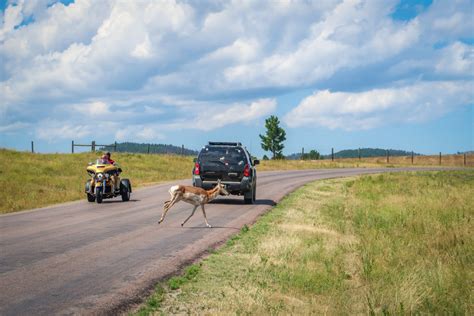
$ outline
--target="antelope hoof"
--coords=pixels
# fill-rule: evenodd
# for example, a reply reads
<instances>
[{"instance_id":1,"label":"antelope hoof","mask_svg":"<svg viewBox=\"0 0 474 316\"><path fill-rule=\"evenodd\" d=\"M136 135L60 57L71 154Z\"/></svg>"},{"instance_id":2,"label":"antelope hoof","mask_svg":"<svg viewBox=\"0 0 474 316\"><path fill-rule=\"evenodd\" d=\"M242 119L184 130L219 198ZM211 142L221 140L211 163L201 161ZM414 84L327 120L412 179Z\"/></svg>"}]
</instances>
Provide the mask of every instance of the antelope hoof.
<instances>
[{"instance_id":1,"label":"antelope hoof","mask_svg":"<svg viewBox=\"0 0 474 316\"><path fill-rule=\"evenodd\" d=\"M211 228L213 227L209 224L207 224L205 225L209 228Z\"/></svg>"},{"instance_id":2,"label":"antelope hoof","mask_svg":"<svg viewBox=\"0 0 474 316\"><path fill-rule=\"evenodd\" d=\"M181 227L183 227L184 223L181 223Z\"/></svg>"}]
</instances>

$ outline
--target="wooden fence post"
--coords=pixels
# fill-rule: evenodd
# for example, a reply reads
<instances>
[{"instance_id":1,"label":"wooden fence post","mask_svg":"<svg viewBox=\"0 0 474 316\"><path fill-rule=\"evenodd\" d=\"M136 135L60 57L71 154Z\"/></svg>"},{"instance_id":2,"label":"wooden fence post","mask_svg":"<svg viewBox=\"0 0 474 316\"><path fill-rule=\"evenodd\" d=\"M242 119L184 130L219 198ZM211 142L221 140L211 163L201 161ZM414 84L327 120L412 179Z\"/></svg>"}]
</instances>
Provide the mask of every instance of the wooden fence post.
<instances>
[{"instance_id":1,"label":"wooden fence post","mask_svg":"<svg viewBox=\"0 0 474 316\"><path fill-rule=\"evenodd\" d=\"M358 149L358 154L359 162L361 159L361 152L359 147Z\"/></svg>"},{"instance_id":2,"label":"wooden fence post","mask_svg":"<svg viewBox=\"0 0 474 316\"><path fill-rule=\"evenodd\" d=\"M184 144L182 144L181 153L182 156L184 156Z\"/></svg>"},{"instance_id":3,"label":"wooden fence post","mask_svg":"<svg viewBox=\"0 0 474 316\"><path fill-rule=\"evenodd\" d=\"M464 166L466 166L466 153L464 153Z\"/></svg>"},{"instance_id":4,"label":"wooden fence post","mask_svg":"<svg viewBox=\"0 0 474 316\"><path fill-rule=\"evenodd\" d=\"M440 151L439 156L439 165L441 165L441 161L442 157L441 159L442 155Z\"/></svg>"},{"instance_id":5,"label":"wooden fence post","mask_svg":"<svg viewBox=\"0 0 474 316\"><path fill-rule=\"evenodd\" d=\"M389 150L387 150L387 157L386 162L389 163Z\"/></svg>"},{"instance_id":6,"label":"wooden fence post","mask_svg":"<svg viewBox=\"0 0 474 316\"><path fill-rule=\"evenodd\" d=\"M301 160L304 160L304 147L302 147Z\"/></svg>"},{"instance_id":7,"label":"wooden fence post","mask_svg":"<svg viewBox=\"0 0 474 316\"><path fill-rule=\"evenodd\" d=\"M332 148L332 152L331 157L332 157L332 161L334 161L334 148Z\"/></svg>"},{"instance_id":8,"label":"wooden fence post","mask_svg":"<svg viewBox=\"0 0 474 316\"><path fill-rule=\"evenodd\" d=\"M414 163L414 151L412 151L411 156L411 162L413 166Z\"/></svg>"},{"instance_id":9,"label":"wooden fence post","mask_svg":"<svg viewBox=\"0 0 474 316\"><path fill-rule=\"evenodd\" d=\"M74 140L72 140L71 147L71 151L73 155L74 153Z\"/></svg>"},{"instance_id":10,"label":"wooden fence post","mask_svg":"<svg viewBox=\"0 0 474 316\"><path fill-rule=\"evenodd\" d=\"M95 149L96 145L96 143L97 142L93 141L92 140L91 147L92 152L95 152L96 148Z\"/></svg>"},{"instance_id":11,"label":"wooden fence post","mask_svg":"<svg viewBox=\"0 0 474 316\"><path fill-rule=\"evenodd\" d=\"M34 143L35 142L31 141L31 152L34 153Z\"/></svg>"},{"instance_id":12,"label":"wooden fence post","mask_svg":"<svg viewBox=\"0 0 474 316\"><path fill-rule=\"evenodd\" d=\"M115 140L114 145L114 152L117 152L117 143Z\"/></svg>"}]
</instances>

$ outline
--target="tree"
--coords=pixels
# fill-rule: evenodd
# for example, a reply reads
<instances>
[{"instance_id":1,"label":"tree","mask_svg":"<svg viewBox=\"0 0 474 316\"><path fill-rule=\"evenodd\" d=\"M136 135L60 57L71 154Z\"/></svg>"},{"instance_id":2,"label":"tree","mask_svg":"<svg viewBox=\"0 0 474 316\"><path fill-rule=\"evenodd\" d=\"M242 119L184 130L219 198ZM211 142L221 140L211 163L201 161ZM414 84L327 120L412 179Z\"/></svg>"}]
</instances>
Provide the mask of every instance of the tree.
<instances>
[{"instance_id":1,"label":"tree","mask_svg":"<svg viewBox=\"0 0 474 316\"><path fill-rule=\"evenodd\" d=\"M303 154L302 159L305 160L319 160L320 158L321 157L319 152L315 150L311 150L309 153Z\"/></svg>"},{"instance_id":2,"label":"tree","mask_svg":"<svg viewBox=\"0 0 474 316\"><path fill-rule=\"evenodd\" d=\"M282 151L284 147L283 143L286 139L286 133L283 128L279 126L280 122L278 118L272 115L267 119L265 121L265 126L267 130L265 135L259 135L261 139L261 145L263 150L272 152L272 159L282 159L283 156Z\"/></svg>"}]
</instances>

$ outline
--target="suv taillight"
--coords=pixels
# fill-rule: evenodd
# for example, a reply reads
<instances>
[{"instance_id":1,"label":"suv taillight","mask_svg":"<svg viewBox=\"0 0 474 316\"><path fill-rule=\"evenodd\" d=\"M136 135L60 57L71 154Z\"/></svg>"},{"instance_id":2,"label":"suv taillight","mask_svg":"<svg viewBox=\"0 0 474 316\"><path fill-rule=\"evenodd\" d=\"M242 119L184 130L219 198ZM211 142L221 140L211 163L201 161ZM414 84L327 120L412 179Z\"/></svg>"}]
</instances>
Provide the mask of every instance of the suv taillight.
<instances>
[{"instance_id":1,"label":"suv taillight","mask_svg":"<svg viewBox=\"0 0 474 316\"><path fill-rule=\"evenodd\" d=\"M243 171L243 175L246 177L249 177L250 175L250 169L249 164L246 164Z\"/></svg>"},{"instance_id":2,"label":"suv taillight","mask_svg":"<svg viewBox=\"0 0 474 316\"><path fill-rule=\"evenodd\" d=\"M195 163L194 174L196 175L200 175L200 166L198 162Z\"/></svg>"}]
</instances>

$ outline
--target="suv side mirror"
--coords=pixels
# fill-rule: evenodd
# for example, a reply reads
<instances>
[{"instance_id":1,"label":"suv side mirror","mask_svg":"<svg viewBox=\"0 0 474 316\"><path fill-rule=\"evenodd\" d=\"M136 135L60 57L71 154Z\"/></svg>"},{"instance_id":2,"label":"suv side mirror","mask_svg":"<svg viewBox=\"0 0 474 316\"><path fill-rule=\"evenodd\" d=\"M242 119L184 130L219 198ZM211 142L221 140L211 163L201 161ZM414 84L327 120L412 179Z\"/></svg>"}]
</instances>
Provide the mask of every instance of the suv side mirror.
<instances>
[{"instance_id":1,"label":"suv side mirror","mask_svg":"<svg viewBox=\"0 0 474 316\"><path fill-rule=\"evenodd\" d=\"M197 162L197 158L194 158L193 161L195 164Z\"/></svg>"},{"instance_id":2,"label":"suv side mirror","mask_svg":"<svg viewBox=\"0 0 474 316\"><path fill-rule=\"evenodd\" d=\"M261 162L257 159L254 160L254 165L257 165Z\"/></svg>"}]
</instances>

